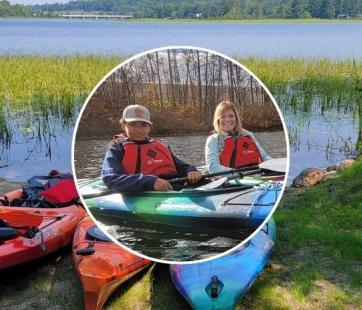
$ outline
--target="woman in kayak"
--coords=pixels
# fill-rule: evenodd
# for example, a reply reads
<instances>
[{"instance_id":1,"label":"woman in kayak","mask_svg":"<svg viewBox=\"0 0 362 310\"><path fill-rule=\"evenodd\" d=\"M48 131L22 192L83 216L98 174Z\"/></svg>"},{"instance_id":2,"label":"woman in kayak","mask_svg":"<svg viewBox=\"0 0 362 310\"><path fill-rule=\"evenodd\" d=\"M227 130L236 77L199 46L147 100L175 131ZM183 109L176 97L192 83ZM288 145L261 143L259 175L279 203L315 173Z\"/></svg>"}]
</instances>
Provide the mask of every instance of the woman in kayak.
<instances>
[{"instance_id":1,"label":"woman in kayak","mask_svg":"<svg viewBox=\"0 0 362 310\"><path fill-rule=\"evenodd\" d=\"M207 138L205 149L205 159L209 173L225 171L235 168L239 168L244 166L257 165L266 160L272 159L265 151L257 141L252 133L242 128L240 117L236 107L232 102L227 101L223 101L218 104L215 111L213 124L214 126L214 133Z\"/></svg>"},{"instance_id":2,"label":"woman in kayak","mask_svg":"<svg viewBox=\"0 0 362 310\"><path fill-rule=\"evenodd\" d=\"M102 173L102 179L109 189L115 189L121 191L135 192L148 190L165 191L174 189L171 184L166 180L178 177L187 177L189 183L194 183L200 180L202 175L195 167L185 163L172 154L171 150L161 142L149 138L149 134L151 130L152 124L149 111L145 107L138 105L130 105L125 108L123 112L123 116L120 122L125 134L117 137L110 142L108 146L103 164Z\"/></svg>"}]
</instances>

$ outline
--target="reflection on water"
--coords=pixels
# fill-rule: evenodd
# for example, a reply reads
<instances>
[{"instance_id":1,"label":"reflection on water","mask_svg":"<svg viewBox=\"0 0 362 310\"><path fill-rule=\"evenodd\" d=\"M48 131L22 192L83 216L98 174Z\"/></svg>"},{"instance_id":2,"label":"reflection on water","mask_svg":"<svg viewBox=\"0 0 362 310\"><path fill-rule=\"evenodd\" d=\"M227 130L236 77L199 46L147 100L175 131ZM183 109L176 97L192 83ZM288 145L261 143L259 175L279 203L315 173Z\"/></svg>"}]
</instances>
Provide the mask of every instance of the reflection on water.
<instances>
[{"instance_id":1,"label":"reflection on water","mask_svg":"<svg viewBox=\"0 0 362 310\"><path fill-rule=\"evenodd\" d=\"M115 225L109 226L100 224L100 226L124 245L148 256L164 260L183 261L197 260L202 259L216 255L226 251L236 246L243 240L250 235L251 231L247 230L243 231L234 231L214 230L210 229L206 232L202 229L193 228L191 229L166 225L134 221L130 221L122 220L121 226Z\"/></svg>"},{"instance_id":2,"label":"reflection on water","mask_svg":"<svg viewBox=\"0 0 362 310\"><path fill-rule=\"evenodd\" d=\"M23 181L34 175L45 174L53 169L57 169L61 171L71 171L71 142L73 130L76 118L79 112L79 104L74 103L71 113L68 108L61 112L58 108L40 109L36 111L31 106L23 107L21 111L14 111L8 106L3 107L2 132L0 136L0 171L0 177L16 181Z\"/></svg>"},{"instance_id":3,"label":"reflection on water","mask_svg":"<svg viewBox=\"0 0 362 310\"><path fill-rule=\"evenodd\" d=\"M354 118L350 115L340 115L327 117L317 116L312 116L305 122L299 122L296 116L287 116L286 120L289 131L291 152L291 167L289 177L289 183L304 169L310 167L322 168L341 161L355 154L356 144L358 136L358 119Z\"/></svg>"},{"instance_id":4,"label":"reflection on water","mask_svg":"<svg viewBox=\"0 0 362 310\"><path fill-rule=\"evenodd\" d=\"M107 145L109 141L105 140L85 140L77 139L75 146L75 151L74 155L76 174L77 178L90 178L99 177L103 160ZM207 135L197 135L193 136L184 136L162 137L156 137L161 141L170 146L175 155L186 162L198 166L205 165L204 152L204 147L207 139ZM275 157L286 157L286 145L283 131L277 131L275 132L265 132L255 133L256 138L265 149L270 156Z\"/></svg>"},{"instance_id":5,"label":"reflection on water","mask_svg":"<svg viewBox=\"0 0 362 310\"><path fill-rule=\"evenodd\" d=\"M291 160L290 170L288 180L288 185L304 169L309 167L324 168L328 166L339 162L347 158L357 155L356 149L358 138L358 133L360 129L359 114L361 113L358 93L348 88L344 92L340 93L341 89L337 89L335 93L329 90L324 96L312 94L307 95L299 90L294 91L290 88L286 94L277 99L282 103L282 110L288 131L290 140Z\"/></svg>"}]
</instances>

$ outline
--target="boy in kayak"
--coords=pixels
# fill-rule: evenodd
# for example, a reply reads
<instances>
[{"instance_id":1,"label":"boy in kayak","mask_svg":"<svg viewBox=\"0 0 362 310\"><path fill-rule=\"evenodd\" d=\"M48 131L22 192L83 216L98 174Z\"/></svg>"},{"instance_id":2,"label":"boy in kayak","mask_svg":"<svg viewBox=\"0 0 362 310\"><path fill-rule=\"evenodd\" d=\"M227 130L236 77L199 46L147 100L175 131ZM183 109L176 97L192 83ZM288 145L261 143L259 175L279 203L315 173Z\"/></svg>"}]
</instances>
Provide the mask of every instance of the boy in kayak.
<instances>
[{"instance_id":1,"label":"boy in kayak","mask_svg":"<svg viewBox=\"0 0 362 310\"><path fill-rule=\"evenodd\" d=\"M257 165L266 160L272 159L265 151L256 139L252 133L242 128L240 117L236 107L232 102L227 101L223 101L218 104L215 111L213 124L215 133L209 136L206 142L205 151L205 159L209 173L225 171L246 166Z\"/></svg>"},{"instance_id":2,"label":"boy in kayak","mask_svg":"<svg viewBox=\"0 0 362 310\"><path fill-rule=\"evenodd\" d=\"M200 180L202 175L195 167L187 164L176 157L167 146L160 142L149 138L149 134L151 130L152 124L149 111L144 107L140 105L130 105L125 108L120 123L125 134L115 138L109 143L103 164L102 172L101 176L103 181L109 189L113 189L121 191L134 192L149 190L162 191L173 190L172 185L166 180L178 177L187 177L189 183L194 183Z\"/></svg>"}]
</instances>

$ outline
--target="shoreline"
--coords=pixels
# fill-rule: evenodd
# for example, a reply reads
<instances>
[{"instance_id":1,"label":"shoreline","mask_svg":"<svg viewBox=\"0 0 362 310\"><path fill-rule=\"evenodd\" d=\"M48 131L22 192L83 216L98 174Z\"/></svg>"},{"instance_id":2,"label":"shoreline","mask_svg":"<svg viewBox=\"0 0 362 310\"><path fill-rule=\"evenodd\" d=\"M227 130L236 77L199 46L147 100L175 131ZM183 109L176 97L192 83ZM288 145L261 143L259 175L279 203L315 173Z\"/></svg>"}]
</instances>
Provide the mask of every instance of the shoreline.
<instances>
[{"instance_id":1,"label":"shoreline","mask_svg":"<svg viewBox=\"0 0 362 310\"><path fill-rule=\"evenodd\" d=\"M48 16L44 17L38 16L9 16L7 17L0 17L0 20L17 19L27 19L40 20L44 19L59 20L80 20L109 21L113 21L125 23L133 22L152 23L233 23L244 24L267 23L284 23L288 24L293 23L311 23L315 24L328 23L362 23L362 18L336 18L332 19L310 18L242 18L238 19L232 18L164 18L132 18L124 20L116 19L109 20L105 19L101 19L89 18L85 19L79 18L65 18L61 16ZM83 14L86 16L88 14Z\"/></svg>"}]
</instances>

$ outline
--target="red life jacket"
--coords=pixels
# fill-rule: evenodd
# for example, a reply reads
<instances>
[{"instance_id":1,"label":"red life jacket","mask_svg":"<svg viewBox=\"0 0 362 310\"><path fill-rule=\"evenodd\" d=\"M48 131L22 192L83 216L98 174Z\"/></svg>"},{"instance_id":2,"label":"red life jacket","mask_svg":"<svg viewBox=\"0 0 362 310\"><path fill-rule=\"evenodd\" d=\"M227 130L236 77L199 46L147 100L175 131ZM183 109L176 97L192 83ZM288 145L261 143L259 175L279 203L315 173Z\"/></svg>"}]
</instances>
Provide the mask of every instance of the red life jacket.
<instances>
[{"instance_id":1,"label":"red life jacket","mask_svg":"<svg viewBox=\"0 0 362 310\"><path fill-rule=\"evenodd\" d=\"M42 196L48 201L54 203L69 203L78 199L79 197L75 184L73 179L60 179L59 182L52 186L42 192Z\"/></svg>"},{"instance_id":2,"label":"red life jacket","mask_svg":"<svg viewBox=\"0 0 362 310\"><path fill-rule=\"evenodd\" d=\"M220 154L220 161L221 165L232 168L237 168L245 166L256 165L262 162L261 154L258 148L250 136L245 135L243 136L236 136L238 137L229 136L224 139L224 143L225 143L223 151Z\"/></svg>"},{"instance_id":3,"label":"red life jacket","mask_svg":"<svg viewBox=\"0 0 362 310\"><path fill-rule=\"evenodd\" d=\"M11 201L11 205L23 207L44 207L48 208L61 207L65 207L77 203L79 198L73 178L72 174L64 174L54 170L49 173L49 176L34 176L27 181L27 185L22 188L22 197L18 199L14 199Z\"/></svg>"},{"instance_id":4,"label":"red life jacket","mask_svg":"<svg viewBox=\"0 0 362 310\"><path fill-rule=\"evenodd\" d=\"M139 144L128 141L123 143L124 151L124 155L121 163L124 170L127 174L135 174L140 173L158 176L173 175L177 175L177 169L173 157L169 148L160 142L154 140L150 140L146 143Z\"/></svg>"}]
</instances>

